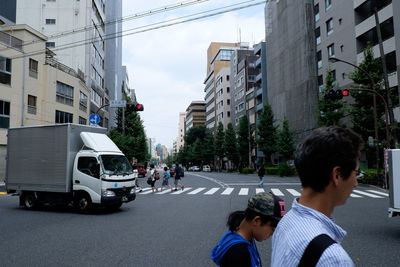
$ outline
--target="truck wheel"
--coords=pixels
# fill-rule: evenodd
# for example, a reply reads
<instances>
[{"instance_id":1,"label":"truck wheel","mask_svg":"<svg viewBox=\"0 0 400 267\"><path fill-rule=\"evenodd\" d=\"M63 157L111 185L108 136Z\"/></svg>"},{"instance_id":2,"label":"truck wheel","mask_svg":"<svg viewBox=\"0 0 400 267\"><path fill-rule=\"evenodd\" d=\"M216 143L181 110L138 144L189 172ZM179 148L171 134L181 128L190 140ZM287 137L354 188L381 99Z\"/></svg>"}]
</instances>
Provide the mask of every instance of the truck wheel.
<instances>
[{"instance_id":1,"label":"truck wheel","mask_svg":"<svg viewBox=\"0 0 400 267\"><path fill-rule=\"evenodd\" d=\"M37 199L34 193L25 193L21 196L22 198L22 202L25 208L29 210L33 210L37 205Z\"/></svg>"},{"instance_id":2,"label":"truck wheel","mask_svg":"<svg viewBox=\"0 0 400 267\"><path fill-rule=\"evenodd\" d=\"M80 212L84 213L88 212L91 208L91 204L92 204L90 196L87 194L83 193L81 194L80 194L75 198L74 205L76 209Z\"/></svg>"}]
</instances>

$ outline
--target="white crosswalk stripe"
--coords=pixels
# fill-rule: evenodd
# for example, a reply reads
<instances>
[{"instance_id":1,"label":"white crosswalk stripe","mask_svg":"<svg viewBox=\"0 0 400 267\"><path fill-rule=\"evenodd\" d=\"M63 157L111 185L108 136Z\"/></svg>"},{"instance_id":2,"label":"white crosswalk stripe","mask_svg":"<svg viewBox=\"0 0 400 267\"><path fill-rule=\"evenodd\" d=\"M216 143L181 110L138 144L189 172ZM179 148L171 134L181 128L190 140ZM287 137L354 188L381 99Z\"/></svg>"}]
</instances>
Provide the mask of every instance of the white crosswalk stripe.
<instances>
[{"instance_id":1,"label":"white crosswalk stripe","mask_svg":"<svg viewBox=\"0 0 400 267\"><path fill-rule=\"evenodd\" d=\"M224 190L221 194L222 195L229 195L233 192L234 188L228 188Z\"/></svg>"},{"instance_id":2,"label":"white crosswalk stripe","mask_svg":"<svg viewBox=\"0 0 400 267\"><path fill-rule=\"evenodd\" d=\"M187 194L192 195L197 194L206 189L207 188L199 188L197 189L192 191Z\"/></svg>"},{"instance_id":3,"label":"white crosswalk stripe","mask_svg":"<svg viewBox=\"0 0 400 267\"><path fill-rule=\"evenodd\" d=\"M352 194L351 192L350 197L357 198L364 198L361 196L357 195L353 193Z\"/></svg>"},{"instance_id":4,"label":"white crosswalk stripe","mask_svg":"<svg viewBox=\"0 0 400 267\"><path fill-rule=\"evenodd\" d=\"M301 195L299 192L293 189L286 189L289 193L296 197Z\"/></svg>"},{"instance_id":5,"label":"white crosswalk stripe","mask_svg":"<svg viewBox=\"0 0 400 267\"><path fill-rule=\"evenodd\" d=\"M266 191L262 188L256 188L256 194L263 192L264 192Z\"/></svg>"},{"instance_id":6,"label":"white crosswalk stripe","mask_svg":"<svg viewBox=\"0 0 400 267\"><path fill-rule=\"evenodd\" d=\"M278 196L284 196L284 195L281 191L281 190L275 188L271 188L271 192L275 195Z\"/></svg>"},{"instance_id":7,"label":"white crosswalk stripe","mask_svg":"<svg viewBox=\"0 0 400 267\"><path fill-rule=\"evenodd\" d=\"M172 193L170 189L168 188L164 189L162 192L160 191L157 193L155 194L163 194Z\"/></svg>"},{"instance_id":8,"label":"white crosswalk stripe","mask_svg":"<svg viewBox=\"0 0 400 267\"><path fill-rule=\"evenodd\" d=\"M248 195L248 193L249 189L247 188L241 188L240 193L239 191L239 195Z\"/></svg>"},{"instance_id":9,"label":"white crosswalk stripe","mask_svg":"<svg viewBox=\"0 0 400 267\"><path fill-rule=\"evenodd\" d=\"M384 198L381 196L375 195L365 192L358 190L353 190L353 192L363 195L368 196L374 198Z\"/></svg>"},{"instance_id":10,"label":"white crosswalk stripe","mask_svg":"<svg viewBox=\"0 0 400 267\"><path fill-rule=\"evenodd\" d=\"M193 188L188 187L186 188L185 189L185 190L178 189L178 191L176 191L170 194L175 195L181 194L185 192L185 193Z\"/></svg>"},{"instance_id":11,"label":"white crosswalk stripe","mask_svg":"<svg viewBox=\"0 0 400 267\"><path fill-rule=\"evenodd\" d=\"M374 190L366 190L369 192L374 193L379 195L383 195L384 196L389 197L389 194L382 192Z\"/></svg>"},{"instance_id":12,"label":"white crosswalk stripe","mask_svg":"<svg viewBox=\"0 0 400 267\"><path fill-rule=\"evenodd\" d=\"M213 188L208 191L203 194L205 195L211 195L217 192L220 188Z\"/></svg>"}]
</instances>

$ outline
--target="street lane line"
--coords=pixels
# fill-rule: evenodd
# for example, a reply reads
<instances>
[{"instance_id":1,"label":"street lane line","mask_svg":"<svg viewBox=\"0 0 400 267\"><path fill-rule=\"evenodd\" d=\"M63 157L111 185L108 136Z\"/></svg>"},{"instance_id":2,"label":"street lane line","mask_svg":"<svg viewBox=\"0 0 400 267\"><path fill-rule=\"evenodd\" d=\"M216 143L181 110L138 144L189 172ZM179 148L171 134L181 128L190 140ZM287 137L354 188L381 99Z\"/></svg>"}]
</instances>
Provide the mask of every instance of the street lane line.
<instances>
[{"instance_id":1,"label":"street lane line","mask_svg":"<svg viewBox=\"0 0 400 267\"><path fill-rule=\"evenodd\" d=\"M353 192L363 195L368 196L372 198L384 198L381 196L375 195L365 192L357 190L353 190Z\"/></svg>"},{"instance_id":2,"label":"street lane line","mask_svg":"<svg viewBox=\"0 0 400 267\"><path fill-rule=\"evenodd\" d=\"M152 190L147 190L138 194L143 194L143 195L152 193ZM144 190L144 189L143 188L143 190Z\"/></svg>"},{"instance_id":3,"label":"street lane line","mask_svg":"<svg viewBox=\"0 0 400 267\"><path fill-rule=\"evenodd\" d=\"M218 191L220 188L213 188L208 191L203 194L205 195L211 195Z\"/></svg>"},{"instance_id":4,"label":"street lane line","mask_svg":"<svg viewBox=\"0 0 400 267\"><path fill-rule=\"evenodd\" d=\"M234 189L235 188L227 188L220 194L223 195L230 195Z\"/></svg>"},{"instance_id":5,"label":"street lane line","mask_svg":"<svg viewBox=\"0 0 400 267\"><path fill-rule=\"evenodd\" d=\"M266 191L262 188L256 188L256 194L263 192L264 192Z\"/></svg>"},{"instance_id":6,"label":"street lane line","mask_svg":"<svg viewBox=\"0 0 400 267\"><path fill-rule=\"evenodd\" d=\"M362 198L364 197L351 193L350 196L354 198Z\"/></svg>"},{"instance_id":7,"label":"street lane line","mask_svg":"<svg viewBox=\"0 0 400 267\"><path fill-rule=\"evenodd\" d=\"M260 184L258 183L228 183L225 185L230 186L257 186ZM264 186L285 185L292 186L297 185L301 185L301 183L264 183Z\"/></svg>"},{"instance_id":8,"label":"street lane line","mask_svg":"<svg viewBox=\"0 0 400 267\"><path fill-rule=\"evenodd\" d=\"M163 194L172 193L170 189L168 187L166 190L165 188L162 192L160 191L157 193L155 194L161 194L159 195Z\"/></svg>"},{"instance_id":9,"label":"street lane line","mask_svg":"<svg viewBox=\"0 0 400 267\"><path fill-rule=\"evenodd\" d=\"M189 187L187 188L186 188L183 190L182 191L179 187L178 191L174 191L174 192L170 194L172 195L176 195L181 194L185 192L186 194L186 191L193 189Z\"/></svg>"},{"instance_id":10,"label":"street lane line","mask_svg":"<svg viewBox=\"0 0 400 267\"><path fill-rule=\"evenodd\" d=\"M198 189L191 191L193 192L188 193L189 195L193 195L198 193L206 189L207 188L198 188Z\"/></svg>"},{"instance_id":11,"label":"street lane line","mask_svg":"<svg viewBox=\"0 0 400 267\"><path fill-rule=\"evenodd\" d=\"M294 196L297 197L295 196L300 196L301 194L297 191L293 189L285 189Z\"/></svg>"},{"instance_id":12,"label":"street lane line","mask_svg":"<svg viewBox=\"0 0 400 267\"><path fill-rule=\"evenodd\" d=\"M366 190L369 192L381 195L388 197L389 197L389 194L382 192L374 190Z\"/></svg>"},{"instance_id":13,"label":"street lane line","mask_svg":"<svg viewBox=\"0 0 400 267\"><path fill-rule=\"evenodd\" d=\"M284 196L284 195L280 190L275 188L271 188L271 191L274 195L279 196Z\"/></svg>"},{"instance_id":14,"label":"street lane line","mask_svg":"<svg viewBox=\"0 0 400 267\"><path fill-rule=\"evenodd\" d=\"M249 189L247 188L241 188L239 192L239 195L248 195L248 193Z\"/></svg>"},{"instance_id":15,"label":"street lane line","mask_svg":"<svg viewBox=\"0 0 400 267\"><path fill-rule=\"evenodd\" d=\"M223 188L227 188L230 187L226 184L216 179L215 179L205 176L191 173L191 175L200 177L208 180L218 184L219 185Z\"/></svg>"}]
</instances>

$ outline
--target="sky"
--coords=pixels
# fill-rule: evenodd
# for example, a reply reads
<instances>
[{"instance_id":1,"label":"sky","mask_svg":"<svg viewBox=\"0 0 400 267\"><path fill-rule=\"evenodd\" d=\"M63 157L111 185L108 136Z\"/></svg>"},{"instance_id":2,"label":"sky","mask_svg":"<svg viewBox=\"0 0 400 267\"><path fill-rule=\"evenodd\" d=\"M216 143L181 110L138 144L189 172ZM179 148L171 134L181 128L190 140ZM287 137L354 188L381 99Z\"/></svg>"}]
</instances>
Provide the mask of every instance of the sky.
<instances>
[{"instance_id":1,"label":"sky","mask_svg":"<svg viewBox=\"0 0 400 267\"><path fill-rule=\"evenodd\" d=\"M123 46L122 64L127 66L130 88L135 89L138 102L144 105L144 110L140 114L148 138L155 138L156 142L166 146L171 149L174 141L178 135L179 119L179 113L184 112L192 101L204 100L204 81L206 77L207 50L211 42L249 42L251 46L263 40L265 36L264 4L198 20L140 33L124 36L122 40ZM204 2L153 15L127 21L123 23L123 31L189 15L238 3L248 2L240 6L260 2L260 0L204 0ZM190 0L151 0L145 1L133 0L123 0L123 17L138 14L168 6L191 2Z\"/></svg>"}]
</instances>

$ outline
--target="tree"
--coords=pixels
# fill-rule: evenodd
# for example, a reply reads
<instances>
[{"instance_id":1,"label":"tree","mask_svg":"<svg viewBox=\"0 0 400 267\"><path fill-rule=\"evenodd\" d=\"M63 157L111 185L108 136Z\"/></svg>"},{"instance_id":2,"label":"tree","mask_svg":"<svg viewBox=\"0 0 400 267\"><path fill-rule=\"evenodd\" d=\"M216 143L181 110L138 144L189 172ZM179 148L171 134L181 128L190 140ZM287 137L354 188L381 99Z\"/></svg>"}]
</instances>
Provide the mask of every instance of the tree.
<instances>
[{"instance_id":1,"label":"tree","mask_svg":"<svg viewBox=\"0 0 400 267\"><path fill-rule=\"evenodd\" d=\"M344 124L339 121L344 117L345 107L345 101L341 100L329 99L323 98L325 97L320 97L318 105L319 109L318 120L320 126L337 126L344 127ZM334 88L335 79L334 79L332 70L328 68L326 72L325 84L321 94L323 95L330 90Z\"/></svg>"},{"instance_id":2,"label":"tree","mask_svg":"<svg viewBox=\"0 0 400 267\"><path fill-rule=\"evenodd\" d=\"M125 109L125 135L122 134L122 113L124 109L118 109L117 114L117 127L110 130L109 136L125 155L129 160L135 159L139 162L143 162L149 160L150 156L147 151L146 135L145 134L143 124L138 113L136 112L127 112Z\"/></svg>"},{"instance_id":3,"label":"tree","mask_svg":"<svg viewBox=\"0 0 400 267\"><path fill-rule=\"evenodd\" d=\"M274 115L271 106L267 103L266 103L263 110L260 115L258 124L257 125L257 137L256 142L258 146L258 149L262 151L265 155L267 161L271 161L271 155L276 152L276 141L277 129L274 125L275 120L274 119Z\"/></svg>"},{"instance_id":4,"label":"tree","mask_svg":"<svg viewBox=\"0 0 400 267\"><path fill-rule=\"evenodd\" d=\"M213 165L214 155L215 149L214 142L214 138L212 133L208 130L206 131L206 135L204 139L204 160L203 158L204 163L208 164L209 165Z\"/></svg>"},{"instance_id":5,"label":"tree","mask_svg":"<svg viewBox=\"0 0 400 267\"><path fill-rule=\"evenodd\" d=\"M246 115L245 115L240 118L239 122L238 131L238 147L240 158L240 168L243 168L247 166L250 166L249 157L249 152L250 154L249 147L249 141L250 143L249 136L249 123L248 119Z\"/></svg>"},{"instance_id":6,"label":"tree","mask_svg":"<svg viewBox=\"0 0 400 267\"><path fill-rule=\"evenodd\" d=\"M293 131L290 130L289 123L285 115L282 126L282 130L279 131L278 138L278 151L284 158L284 160L288 160L292 158L293 158L293 154L295 150L294 139Z\"/></svg>"},{"instance_id":7,"label":"tree","mask_svg":"<svg viewBox=\"0 0 400 267\"><path fill-rule=\"evenodd\" d=\"M225 137L223 146L226 153L226 157L234 163L234 167L238 165L239 158L237 145L236 134L234 129L232 123L229 123L225 132Z\"/></svg>"},{"instance_id":8,"label":"tree","mask_svg":"<svg viewBox=\"0 0 400 267\"><path fill-rule=\"evenodd\" d=\"M217 131L215 137L215 143L214 141L215 147L215 154L217 157L217 163L218 169L221 169L222 165L222 160L225 155L224 145L225 135L224 128L222 122L219 122L217 129Z\"/></svg>"}]
</instances>

